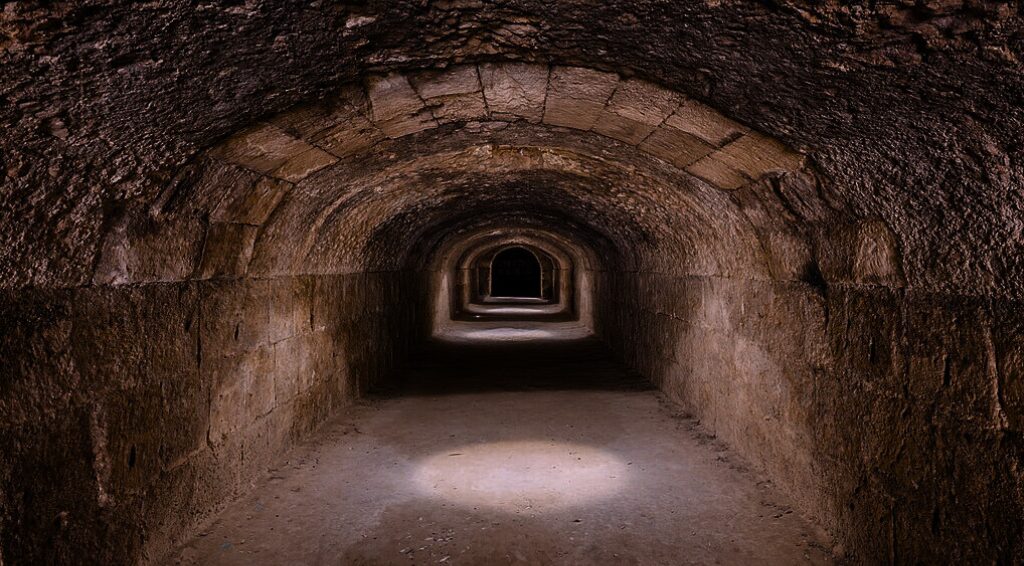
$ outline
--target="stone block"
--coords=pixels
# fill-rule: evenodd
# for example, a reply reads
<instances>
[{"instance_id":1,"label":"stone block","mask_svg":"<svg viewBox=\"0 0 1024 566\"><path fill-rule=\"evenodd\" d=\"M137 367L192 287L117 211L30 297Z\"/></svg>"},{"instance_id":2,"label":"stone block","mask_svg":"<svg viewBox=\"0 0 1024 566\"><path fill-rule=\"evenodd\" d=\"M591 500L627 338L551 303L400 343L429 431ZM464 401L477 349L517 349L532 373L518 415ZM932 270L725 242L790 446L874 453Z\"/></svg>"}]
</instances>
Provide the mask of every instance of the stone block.
<instances>
[{"instance_id":1,"label":"stone block","mask_svg":"<svg viewBox=\"0 0 1024 566\"><path fill-rule=\"evenodd\" d=\"M239 370L242 377L245 390L245 410L246 418L245 423L247 427L272 411L279 403L276 386L277 376L281 370L281 366L277 361L278 348L268 345L243 354Z\"/></svg>"},{"instance_id":2,"label":"stone block","mask_svg":"<svg viewBox=\"0 0 1024 566\"><path fill-rule=\"evenodd\" d=\"M255 419L269 411L274 406L274 397L267 392L268 387L261 387L268 379L272 383L275 369L273 350L273 346L264 346L226 356L213 354L208 361L204 360L203 370L204 378L211 385L210 428L209 438L213 442L221 442L235 431L245 429Z\"/></svg>"},{"instance_id":3,"label":"stone block","mask_svg":"<svg viewBox=\"0 0 1024 566\"><path fill-rule=\"evenodd\" d=\"M534 123L540 122L543 116L549 69L545 66L522 63L508 63L506 64L481 64L478 69L487 107L493 118L507 120L521 118Z\"/></svg>"},{"instance_id":4,"label":"stone block","mask_svg":"<svg viewBox=\"0 0 1024 566\"><path fill-rule=\"evenodd\" d=\"M386 137L370 120L363 116L354 116L348 120L320 134L311 140L315 145L336 156L343 157L361 152L371 147Z\"/></svg>"},{"instance_id":5,"label":"stone block","mask_svg":"<svg viewBox=\"0 0 1024 566\"><path fill-rule=\"evenodd\" d=\"M191 211L185 211L154 217L144 212L125 215L112 226L104 240L99 261L96 266L93 278L95 284L121 284L166 281L180 281L186 279L194 272L202 250L204 229L202 219Z\"/></svg>"},{"instance_id":6,"label":"stone block","mask_svg":"<svg viewBox=\"0 0 1024 566\"><path fill-rule=\"evenodd\" d=\"M196 294L191 284L168 285L88 289L78 297L75 338L71 347L84 390L103 393L89 403L92 436L106 484L101 489L116 501L124 494L136 492L153 481L162 468L173 465L204 442L208 419L209 386L201 379L197 357Z\"/></svg>"},{"instance_id":7,"label":"stone block","mask_svg":"<svg viewBox=\"0 0 1024 566\"><path fill-rule=\"evenodd\" d=\"M223 200L213 212L210 218L212 222L224 222L255 225L262 225L292 187L292 183L262 176L255 184L240 189Z\"/></svg>"},{"instance_id":8,"label":"stone block","mask_svg":"<svg viewBox=\"0 0 1024 566\"><path fill-rule=\"evenodd\" d=\"M301 139L307 139L334 126L344 119L344 115L340 116L333 113L329 105L324 103L315 103L290 110L272 117L269 122L294 137Z\"/></svg>"},{"instance_id":9,"label":"stone block","mask_svg":"<svg viewBox=\"0 0 1024 566\"><path fill-rule=\"evenodd\" d=\"M480 92L481 87L477 74L477 68L473 65L459 65L440 71L431 71L420 73L410 78L411 82L422 99L426 100L438 97Z\"/></svg>"},{"instance_id":10,"label":"stone block","mask_svg":"<svg viewBox=\"0 0 1024 566\"><path fill-rule=\"evenodd\" d=\"M802 169L804 159L802 155L787 148L778 141L758 133L749 133L740 137L713 154L716 161L723 163L753 179L757 179L766 173Z\"/></svg>"},{"instance_id":11,"label":"stone block","mask_svg":"<svg viewBox=\"0 0 1024 566\"><path fill-rule=\"evenodd\" d=\"M298 393L300 389L300 376L303 359L304 342L301 337L293 337L277 342L274 346L274 352L276 363L273 375L273 388L279 403L292 400Z\"/></svg>"},{"instance_id":12,"label":"stone block","mask_svg":"<svg viewBox=\"0 0 1024 566\"><path fill-rule=\"evenodd\" d=\"M330 376L339 374L336 366L340 365L341 359L336 356L334 340L331 334L325 331L315 331L308 336L308 345L306 349L308 360L305 378L301 385L304 390L312 388L326 381Z\"/></svg>"},{"instance_id":13,"label":"stone block","mask_svg":"<svg viewBox=\"0 0 1024 566\"><path fill-rule=\"evenodd\" d=\"M220 159L243 166L262 173L270 173L294 157L309 150L311 146L307 143L290 135L276 126L269 124L261 124L244 131L228 140L212 151L211 155Z\"/></svg>"},{"instance_id":14,"label":"stone block","mask_svg":"<svg viewBox=\"0 0 1024 566\"><path fill-rule=\"evenodd\" d=\"M254 475L264 471L276 463L278 459L292 444L294 440L292 429L294 421L294 413L292 404L288 403L277 406L273 411L254 422L245 432L242 447L242 458L246 465L246 471Z\"/></svg>"},{"instance_id":15,"label":"stone block","mask_svg":"<svg viewBox=\"0 0 1024 566\"><path fill-rule=\"evenodd\" d=\"M104 538L89 520L60 520L64 517L85 518L110 513L104 488L96 463L95 444L98 439L90 435L90 408L77 407L56 414L32 427L20 428L5 427L0 439L0 452L3 456L4 537L0 556L8 561L4 564L62 564L83 563L83 557L96 558ZM121 541L114 563L126 562L138 548L141 528L130 534L136 539Z\"/></svg>"},{"instance_id":16,"label":"stone block","mask_svg":"<svg viewBox=\"0 0 1024 566\"><path fill-rule=\"evenodd\" d=\"M244 275L252 254L254 244L259 228L255 226L244 224L222 223L212 223L208 228L200 266L198 273L199 278L204 279L219 277L240 277Z\"/></svg>"},{"instance_id":17,"label":"stone block","mask_svg":"<svg viewBox=\"0 0 1024 566\"><path fill-rule=\"evenodd\" d=\"M929 390L923 390L918 383L909 384L910 390L940 408L947 421L946 426L952 428L998 429L1004 426L1005 392L1000 390L999 362L1002 354L1008 350L999 321L994 322L989 300L980 298L948 296L909 290L900 295L905 299L899 307L905 315L903 335L910 358L915 359L915 366L922 367L922 358L931 360L931 364L936 370L931 379L935 385ZM873 289L874 293L898 293L881 287ZM923 393L932 393L931 399Z\"/></svg>"},{"instance_id":18,"label":"stone block","mask_svg":"<svg viewBox=\"0 0 1024 566\"><path fill-rule=\"evenodd\" d=\"M882 220L872 219L855 224L832 223L820 236L817 251L817 260L822 273L826 280L830 282L853 283L871 285L880 285L896 288L905 287L905 282L898 242L895 235Z\"/></svg>"},{"instance_id":19,"label":"stone block","mask_svg":"<svg viewBox=\"0 0 1024 566\"><path fill-rule=\"evenodd\" d=\"M269 287L266 282L243 279L232 281L212 281L207 283L203 291L202 308L202 339L204 350L221 353L227 355L256 348L269 342L269 304L272 299Z\"/></svg>"},{"instance_id":20,"label":"stone block","mask_svg":"<svg viewBox=\"0 0 1024 566\"><path fill-rule=\"evenodd\" d=\"M315 431L318 425L330 417L333 409L337 408L330 394L328 384L318 384L317 386L302 394L297 398L294 404L294 410L296 418L292 425L292 432L298 436L303 437Z\"/></svg>"},{"instance_id":21,"label":"stone block","mask_svg":"<svg viewBox=\"0 0 1024 566\"><path fill-rule=\"evenodd\" d=\"M665 126L685 132L695 136L712 145L719 146L737 138L748 131L746 127L725 117L712 108L689 98L679 106L672 115L666 119Z\"/></svg>"},{"instance_id":22,"label":"stone block","mask_svg":"<svg viewBox=\"0 0 1024 566\"><path fill-rule=\"evenodd\" d=\"M427 103L435 119L440 123L482 120L488 117L487 110L482 93L477 92L465 94L446 96L429 99Z\"/></svg>"},{"instance_id":23,"label":"stone block","mask_svg":"<svg viewBox=\"0 0 1024 566\"><path fill-rule=\"evenodd\" d=\"M331 165L338 161L338 157L317 147L311 147L310 149L291 158L271 174L274 177L294 183L301 181L313 173Z\"/></svg>"},{"instance_id":24,"label":"stone block","mask_svg":"<svg viewBox=\"0 0 1024 566\"><path fill-rule=\"evenodd\" d=\"M271 123L295 137L310 140L317 138L333 128L357 118L365 119L368 109L368 102L362 88L354 86L346 86L334 97L327 101L306 105L280 114L271 119Z\"/></svg>"},{"instance_id":25,"label":"stone block","mask_svg":"<svg viewBox=\"0 0 1024 566\"><path fill-rule=\"evenodd\" d=\"M1002 408L1006 415L1008 428L1019 433L1024 431L1024 302L1018 301L1003 300L994 302L995 319L992 330L992 342L995 355L998 389L1001 395Z\"/></svg>"},{"instance_id":26,"label":"stone block","mask_svg":"<svg viewBox=\"0 0 1024 566\"><path fill-rule=\"evenodd\" d=\"M846 222L834 221L825 225L818 235L816 248L816 260L822 276L828 283L848 283L853 281L853 266L856 250L856 243L859 239L857 225Z\"/></svg>"},{"instance_id":27,"label":"stone block","mask_svg":"<svg viewBox=\"0 0 1024 566\"><path fill-rule=\"evenodd\" d=\"M293 329L296 334L313 331L313 308L315 289L315 280L311 277L296 277L292 285L294 298L292 302L291 311L293 322Z\"/></svg>"},{"instance_id":28,"label":"stone block","mask_svg":"<svg viewBox=\"0 0 1024 566\"><path fill-rule=\"evenodd\" d=\"M74 393L83 390L91 377L80 373L91 370L106 376L118 369L113 354L120 349L105 334L106 326L89 323L116 314L93 288L76 292L34 289L20 291L0 290L0 359L4 360L4 376L0 383L0 420L15 428L39 418L38 407L51 406L59 413L73 402ZM83 320L84 324L75 324L75 318ZM51 353L44 357L40 352Z\"/></svg>"},{"instance_id":29,"label":"stone block","mask_svg":"<svg viewBox=\"0 0 1024 566\"><path fill-rule=\"evenodd\" d=\"M710 153L714 148L701 140L687 133L671 128L661 126L652 132L640 145L640 149L657 157L666 160L678 167L685 167L696 162Z\"/></svg>"},{"instance_id":30,"label":"stone block","mask_svg":"<svg viewBox=\"0 0 1024 566\"><path fill-rule=\"evenodd\" d=\"M387 137L396 138L438 126L429 111L406 77L399 74L390 74L385 76L376 76L368 78L367 85L373 122Z\"/></svg>"},{"instance_id":31,"label":"stone block","mask_svg":"<svg viewBox=\"0 0 1024 566\"><path fill-rule=\"evenodd\" d=\"M655 129L655 127L612 113L605 112L597 122L593 126L592 130L597 133L623 142L632 145L636 145L649 136Z\"/></svg>"},{"instance_id":32,"label":"stone block","mask_svg":"<svg viewBox=\"0 0 1024 566\"><path fill-rule=\"evenodd\" d=\"M711 154L697 161L686 168L688 172L704 180L718 188L726 190L734 190L746 184L749 180L740 172L734 169L730 166L716 159L716 154Z\"/></svg>"},{"instance_id":33,"label":"stone block","mask_svg":"<svg viewBox=\"0 0 1024 566\"><path fill-rule=\"evenodd\" d=\"M237 430L244 427L247 421L246 412L246 391L244 385L238 384L233 385L217 390L212 394L210 412L210 425L208 440L213 443L223 442Z\"/></svg>"},{"instance_id":34,"label":"stone block","mask_svg":"<svg viewBox=\"0 0 1024 566\"><path fill-rule=\"evenodd\" d=\"M342 157L365 150L386 137L383 133L374 125L368 117L370 113L369 102L361 88L347 88L341 93L345 101L344 108L344 117L337 124L310 137L311 143L337 156Z\"/></svg>"},{"instance_id":35,"label":"stone block","mask_svg":"<svg viewBox=\"0 0 1024 566\"><path fill-rule=\"evenodd\" d=\"M589 130L601 115L607 102L611 97L619 81L618 75L579 67L553 67L550 74L543 121L548 124L584 130Z\"/></svg>"},{"instance_id":36,"label":"stone block","mask_svg":"<svg viewBox=\"0 0 1024 566\"><path fill-rule=\"evenodd\" d=\"M774 231L769 233L764 244L768 255L768 268L774 279L786 281L799 281L806 275L807 266L813 261L812 256L813 252L808 242L797 234L789 231Z\"/></svg>"},{"instance_id":37,"label":"stone block","mask_svg":"<svg viewBox=\"0 0 1024 566\"><path fill-rule=\"evenodd\" d=\"M834 359L850 377L865 383L890 380L895 376L899 376L898 367L903 361L898 349L904 313L896 304L896 296L886 288L867 291L845 290L833 292L830 288L828 299L830 348Z\"/></svg>"},{"instance_id":38,"label":"stone block","mask_svg":"<svg viewBox=\"0 0 1024 566\"><path fill-rule=\"evenodd\" d=\"M343 280L344 276L329 276L325 277L317 277L312 302L311 318L313 330L325 329L333 332L344 319L343 305L346 298Z\"/></svg>"},{"instance_id":39,"label":"stone block","mask_svg":"<svg viewBox=\"0 0 1024 566\"><path fill-rule=\"evenodd\" d=\"M406 118L420 112L423 107L422 100L409 83L405 76L398 74L391 74L384 76L375 76L368 79L368 93L374 122L383 122L391 120Z\"/></svg>"},{"instance_id":40,"label":"stone block","mask_svg":"<svg viewBox=\"0 0 1024 566\"><path fill-rule=\"evenodd\" d=\"M895 234L891 231L886 223L880 220L871 220L862 222L858 230L856 248L853 261L853 279L858 283L864 284L883 285L896 288L905 286L901 257Z\"/></svg>"},{"instance_id":41,"label":"stone block","mask_svg":"<svg viewBox=\"0 0 1024 566\"><path fill-rule=\"evenodd\" d=\"M265 306L268 313L268 323L265 331L265 335L268 342L275 343L298 334L308 324L309 312L308 297L303 293L301 281L295 278L283 278L272 281L267 292L269 300Z\"/></svg>"},{"instance_id":42,"label":"stone block","mask_svg":"<svg viewBox=\"0 0 1024 566\"><path fill-rule=\"evenodd\" d=\"M188 188L189 206L195 210L213 211L235 195L247 192L261 179L265 178L263 174L236 164L206 156L198 161L196 174L181 176L170 182L156 202L150 204L150 211L163 213L164 209L174 210L176 202L176 195L180 196L182 189Z\"/></svg>"},{"instance_id":43,"label":"stone block","mask_svg":"<svg viewBox=\"0 0 1024 566\"><path fill-rule=\"evenodd\" d=\"M185 543L194 532L196 517L203 516L231 497L242 484L240 480L239 470L246 466L241 456L240 443L224 443L216 447L218 452L208 449L198 451L176 468L165 470L159 481L148 489L145 495L131 502L140 506L139 522L146 526L146 554L150 556L160 556Z\"/></svg>"},{"instance_id":44,"label":"stone block","mask_svg":"<svg viewBox=\"0 0 1024 566\"><path fill-rule=\"evenodd\" d=\"M605 109L605 112L626 118L638 123L654 127L658 126L676 110L682 100L682 95L645 81L634 79L627 79L619 82Z\"/></svg>"}]
</instances>

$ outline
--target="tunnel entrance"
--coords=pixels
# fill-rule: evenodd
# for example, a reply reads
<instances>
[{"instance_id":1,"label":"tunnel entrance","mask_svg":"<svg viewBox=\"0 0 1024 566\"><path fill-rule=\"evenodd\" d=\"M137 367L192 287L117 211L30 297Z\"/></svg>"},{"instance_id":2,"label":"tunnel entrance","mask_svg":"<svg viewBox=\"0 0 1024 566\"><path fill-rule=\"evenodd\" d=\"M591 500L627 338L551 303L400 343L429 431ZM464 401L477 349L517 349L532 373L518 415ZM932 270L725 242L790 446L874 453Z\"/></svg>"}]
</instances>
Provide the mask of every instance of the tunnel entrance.
<instances>
[{"instance_id":1,"label":"tunnel entrance","mask_svg":"<svg viewBox=\"0 0 1024 566\"><path fill-rule=\"evenodd\" d=\"M472 236L465 244L443 252L443 267L440 273L446 273L448 277L438 280L435 318L433 324L435 334L448 336L455 329L447 323L455 321L475 322L524 321L568 322L580 320L580 294L577 290L590 275L575 268L583 262L576 247L567 250L544 234L520 233L512 235L489 233Z\"/></svg>"},{"instance_id":2,"label":"tunnel entrance","mask_svg":"<svg viewBox=\"0 0 1024 566\"><path fill-rule=\"evenodd\" d=\"M512 247L500 252L494 257L491 267L491 296L500 297L541 298L542 283L540 262L532 252L520 247Z\"/></svg>"}]
</instances>

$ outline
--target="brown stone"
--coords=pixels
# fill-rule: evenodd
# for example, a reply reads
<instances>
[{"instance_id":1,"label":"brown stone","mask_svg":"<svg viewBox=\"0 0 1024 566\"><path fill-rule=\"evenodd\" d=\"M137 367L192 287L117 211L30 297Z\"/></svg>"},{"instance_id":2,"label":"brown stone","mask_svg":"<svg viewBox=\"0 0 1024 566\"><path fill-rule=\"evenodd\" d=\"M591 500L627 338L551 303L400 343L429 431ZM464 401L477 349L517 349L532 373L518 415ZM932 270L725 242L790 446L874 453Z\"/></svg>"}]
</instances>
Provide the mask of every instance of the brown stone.
<instances>
[{"instance_id":1,"label":"brown stone","mask_svg":"<svg viewBox=\"0 0 1024 566\"><path fill-rule=\"evenodd\" d=\"M729 190L737 189L750 181L741 172L734 169L725 163L718 160L717 153L706 156L685 168L687 171L719 188Z\"/></svg>"},{"instance_id":2,"label":"brown stone","mask_svg":"<svg viewBox=\"0 0 1024 566\"><path fill-rule=\"evenodd\" d=\"M126 223L131 219L127 216L124 223L113 225L103 244L93 277L94 283L102 285L151 282L158 281L179 281L188 277L195 270L203 245L203 220L196 215L177 213L154 218L143 218L137 223Z\"/></svg>"},{"instance_id":3,"label":"brown stone","mask_svg":"<svg viewBox=\"0 0 1024 566\"><path fill-rule=\"evenodd\" d=\"M655 127L615 114L609 113L604 113L600 119L593 125L592 130L597 133L607 136L632 145L636 145L646 138L654 131Z\"/></svg>"},{"instance_id":4,"label":"brown stone","mask_svg":"<svg viewBox=\"0 0 1024 566\"><path fill-rule=\"evenodd\" d=\"M898 244L892 231L881 221L864 222L859 228L853 263L853 279L859 283L868 284L884 285L895 288L904 287L903 275Z\"/></svg>"},{"instance_id":5,"label":"brown stone","mask_svg":"<svg viewBox=\"0 0 1024 566\"><path fill-rule=\"evenodd\" d=\"M669 127L661 126L656 129L640 145L640 149L672 163L678 167L687 167L710 153L714 148L694 136Z\"/></svg>"},{"instance_id":6,"label":"brown stone","mask_svg":"<svg viewBox=\"0 0 1024 566\"><path fill-rule=\"evenodd\" d=\"M427 103L434 117L440 124L459 121L481 120L488 118L488 113L482 92L474 92L472 93L443 96L429 99Z\"/></svg>"},{"instance_id":7,"label":"brown stone","mask_svg":"<svg viewBox=\"0 0 1024 566\"><path fill-rule=\"evenodd\" d=\"M398 74L391 74L384 76L374 76L369 78L367 82L368 95L370 100L373 122L388 137L396 138L437 126L422 100L409 83L405 76Z\"/></svg>"},{"instance_id":8,"label":"brown stone","mask_svg":"<svg viewBox=\"0 0 1024 566\"><path fill-rule=\"evenodd\" d=\"M294 183L298 182L315 172L338 161L338 157L316 147L311 147L310 149L293 157L270 174L274 177Z\"/></svg>"},{"instance_id":9,"label":"brown stone","mask_svg":"<svg viewBox=\"0 0 1024 566\"><path fill-rule=\"evenodd\" d=\"M787 148L777 141L757 133L749 133L726 145L720 150L714 153L714 159L752 178L758 178L769 172L774 172L800 169L803 165L803 156Z\"/></svg>"},{"instance_id":10,"label":"brown stone","mask_svg":"<svg viewBox=\"0 0 1024 566\"><path fill-rule=\"evenodd\" d=\"M542 119L549 69L545 66L515 63L481 64L478 68L487 107L493 117L499 119L511 119L520 118L533 122L538 122Z\"/></svg>"},{"instance_id":11,"label":"brown stone","mask_svg":"<svg viewBox=\"0 0 1024 566\"><path fill-rule=\"evenodd\" d=\"M600 116L605 106L618 84L618 76L613 73L608 73L577 67L553 67L550 76L544 114L544 122L553 125L585 130L589 130Z\"/></svg>"},{"instance_id":12,"label":"brown stone","mask_svg":"<svg viewBox=\"0 0 1024 566\"><path fill-rule=\"evenodd\" d=\"M311 141L315 145L336 156L343 157L354 154L367 149L385 138L384 134L368 119L361 115L351 117L346 121L315 136Z\"/></svg>"},{"instance_id":13,"label":"brown stone","mask_svg":"<svg viewBox=\"0 0 1024 566\"><path fill-rule=\"evenodd\" d=\"M257 225L262 225L292 187L291 183L262 176L253 186L243 188L222 201L215 211L211 215L211 221Z\"/></svg>"},{"instance_id":14,"label":"brown stone","mask_svg":"<svg viewBox=\"0 0 1024 566\"><path fill-rule=\"evenodd\" d=\"M418 74L411 77L411 82L422 99L426 100L438 97L472 93L481 91L481 86L477 74L477 68L473 65L458 65L442 71L432 71Z\"/></svg>"},{"instance_id":15,"label":"brown stone","mask_svg":"<svg viewBox=\"0 0 1024 566\"><path fill-rule=\"evenodd\" d=\"M289 135L275 126L268 124L262 124L247 130L233 137L212 152L214 156L249 168L262 173L270 173L292 158L309 150L310 146L306 143Z\"/></svg>"},{"instance_id":16,"label":"brown stone","mask_svg":"<svg viewBox=\"0 0 1024 566\"><path fill-rule=\"evenodd\" d=\"M619 82L605 109L607 113L614 114L631 120L635 122L654 127L658 126L676 110L683 98L679 93L666 89L648 82L636 79L629 79Z\"/></svg>"},{"instance_id":17,"label":"brown stone","mask_svg":"<svg viewBox=\"0 0 1024 566\"><path fill-rule=\"evenodd\" d=\"M208 228L200 266L197 277L204 279L219 277L239 277L245 274L250 259L258 228L250 225L216 222L211 224Z\"/></svg>"},{"instance_id":18,"label":"brown stone","mask_svg":"<svg viewBox=\"0 0 1024 566\"><path fill-rule=\"evenodd\" d=\"M1021 374L1024 321L1024 193L1021 189L1021 13L1017 2L626 2L183 2L6 2L0 22L0 564L109 564L326 561L386 563L408 534L437 538L425 523L502 522L471 540L461 562L595 562L794 563L1018 564L1024 554L1024 388ZM555 513L534 513L510 526L507 510L460 504L412 482L436 453L464 475L453 444L560 437L633 462L609 499L574 475L588 496ZM559 290L559 324L507 319L521 309L485 304L492 264L468 259L511 244L538 247L542 293ZM453 331L436 371L453 382L423 379L423 395L400 395L425 375L400 369L427 337ZM577 347L590 368L555 390L569 351ZM408 560L435 563L449 554L435 541ZM295 510L299 533L255 501ZM465 345L482 337L517 338L494 346L506 357ZM605 392L616 400L594 424L585 418ZM335 459L297 458L300 439ZM237 496L238 519L217 521L219 510ZM681 477L689 454L709 474ZM664 434L638 434L637 428L665 421ZM663 404L636 383L645 381L665 395ZM647 418L679 410L695 419ZM252 532L282 533L279 539L252 540ZM193 539L204 524L226 529ZM769 482L754 486L743 466ZM583 524L563 521L570 506ZM692 435L693 452L677 450Z\"/></svg>"},{"instance_id":19,"label":"brown stone","mask_svg":"<svg viewBox=\"0 0 1024 566\"><path fill-rule=\"evenodd\" d=\"M713 109L695 100L688 99L664 122L666 127L674 128L693 135L712 145L719 146L738 137L749 130L745 127L723 116Z\"/></svg>"}]
</instances>

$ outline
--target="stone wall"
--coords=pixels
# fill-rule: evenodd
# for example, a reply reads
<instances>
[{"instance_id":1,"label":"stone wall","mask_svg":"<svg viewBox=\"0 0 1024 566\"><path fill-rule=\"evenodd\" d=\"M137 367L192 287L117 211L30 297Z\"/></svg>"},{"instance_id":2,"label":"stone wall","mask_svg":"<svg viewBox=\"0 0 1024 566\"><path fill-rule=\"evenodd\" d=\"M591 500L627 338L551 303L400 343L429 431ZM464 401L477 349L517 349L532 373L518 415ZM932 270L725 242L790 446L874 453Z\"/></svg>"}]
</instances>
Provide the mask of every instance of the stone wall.
<instances>
[{"instance_id":1,"label":"stone wall","mask_svg":"<svg viewBox=\"0 0 1024 566\"><path fill-rule=\"evenodd\" d=\"M206 516L259 475L329 415L341 410L372 385L380 384L407 351L417 328L413 277L399 272L163 283L56 290L5 291L0 309L5 315L0 333L0 356L8 369L0 384L0 419L6 430L0 442L0 556L17 557L19 563L76 563L125 564L157 558Z\"/></svg>"},{"instance_id":2,"label":"stone wall","mask_svg":"<svg viewBox=\"0 0 1024 566\"><path fill-rule=\"evenodd\" d=\"M220 464L203 470L175 464L188 454L214 454L200 442L204 427L246 437L248 412L212 412L252 385L226 377L220 392L209 376L276 363L277 346L255 340L288 337L308 306L272 300L265 333L238 328L247 353L219 330L204 341L202 309L223 286L225 304L258 294L255 281L329 281L338 273L393 272L460 230L526 225L557 229L594 251L600 323L610 343L776 478L830 524L850 552L877 561L1012 557L1020 540L1020 302L1024 297L1024 172L1019 140L1024 118L1020 4L1003 0L888 3L610 0L604 2L513 0L507 2L219 3L92 1L7 3L0 18L0 341L5 369L0 375L1 548L44 560L87 556L116 562L140 553L172 508L142 504L144 492L166 503L174 486L222 485ZM125 407L156 418L147 400L165 395L184 404L142 427L164 460L147 478L114 484L136 429L124 424L125 441L113 434ZM382 326L366 315L361 353L341 354L374 375L391 339L403 341L402 324ZM280 348L289 357L341 334L312 332ZM312 423L324 408L296 403L268 412ZM353 297L345 313L377 308L388 321L403 317L387 303ZM157 458L138 440L133 470ZM174 430L175 442L158 441L157 431ZM179 482L168 470L195 470Z\"/></svg>"},{"instance_id":3,"label":"stone wall","mask_svg":"<svg viewBox=\"0 0 1024 566\"><path fill-rule=\"evenodd\" d=\"M1024 513L1024 303L847 284L816 286L800 282L779 282L624 273L597 274L598 332L628 363L653 380L668 396L698 417L704 426L789 492L805 511L815 515L836 535L836 551L858 562L1010 563L1024 551L1019 519Z\"/></svg>"}]
</instances>

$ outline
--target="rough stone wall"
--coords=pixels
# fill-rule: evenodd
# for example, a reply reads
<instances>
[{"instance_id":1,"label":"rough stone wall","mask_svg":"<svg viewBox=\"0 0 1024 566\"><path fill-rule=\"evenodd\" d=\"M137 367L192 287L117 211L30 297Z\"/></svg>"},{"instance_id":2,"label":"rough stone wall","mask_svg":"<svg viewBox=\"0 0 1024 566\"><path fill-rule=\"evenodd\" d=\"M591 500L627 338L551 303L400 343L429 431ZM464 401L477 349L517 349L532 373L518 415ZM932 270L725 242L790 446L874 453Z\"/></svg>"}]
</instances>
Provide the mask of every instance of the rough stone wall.
<instances>
[{"instance_id":1,"label":"rough stone wall","mask_svg":"<svg viewBox=\"0 0 1024 566\"><path fill-rule=\"evenodd\" d=\"M92 368L111 358L111 371L161 375L198 339L160 305L205 298L201 290L252 276L275 280L393 270L468 226L535 225L574 234L605 261L594 269L600 292L594 308L608 341L773 475L836 530L850 552L868 561L1008 557L1019 561L1021 480L1020 462L1021 304L1024 294L1024 173L1019 137L1024 125L1024 37L1020 2L979 0L884 3L664 0L582 1L290 3L285 2L10 2L0 14L0 262L6 362L16 370L0 376L5 491L1 537L29 553L52 546L58 561L78 545L102 559L107 532L138 532L137 515L102 505L103 436L92 406L145 404L146 389ZM733 170L744 163L725 148L767 135L810 159L820 183L792 173L744 188L728 169L699 167L709 142ZM110 305L125 322L92 324L76 317L91 296L142 294ZM674 130L702 123L699 109L709 108L751 137L706 130L700 144ZM213 387L183 354L182 381L157 381L187 391ZM65 477L89 485L67 516L57 501ZM92 358L117 344L86 335L131 326L118 339L133 347ZM266 352L240 356L229 341L203 355L259 362ZM319 104L347 98L352 84L363 99L352 112ZM340 131L312 131L325 117L346 124ZM380 360L366 352L357 358L370 369ZM396 337L394 327L383 325L379 337Z\"/></svg>"},{"instance_id":2,"label":"rough stone wall","mask_svg":"<svg viewBox=\"0 0 1024 566\"><path fill-rule=\"evenodd\" d=\"M4 204L0 211L4 227L28 218L26 229L0 231L0 278L11 285L79 285L89 281L108 223L125 202L151 200L166 187L167 178L196 152L245 127L303 101L324 99L363 73L433 67L464 61L518 60L589 67L644 77L713 106L729 117L814 154L814 159L841 190L834 197L857 215L880 217L890 226L904 252L908 276L938 290L1018 297L1022 285L1019 133L1024 115L1017 94L1024 83L1020 5L1006 0L924 1L862 6L839 2L722 2L654 0L620 2L371 2L355 5L266 2L211 4L198 11L191 3L168 0L144 4L110 0L83 4L26 2L9 5L2 17L3 96ZM953 204L966 211L958 216L945 213ZM1011 240L1018 254L1002 253Z\"/></svg>"},{"instance_id":3,"label":"rough stone wall","mask_svg":"<svg viewBox=\"0 0 1024 566\"><path fill-rule=\"evenodd\" d=\"M871 285L769 281L646 273L607 272L597 274L598 333L626 360L702 421L707 429L731 445L795 498L804 510L817 516L836 536L838 555L864 563L1014 563L1024 552L1021 518L1024 514L1024 379L1024 303L1014 301L911 291Z\"/></svg>"},{"instance_id":4,"label":"rough stone wall","mask_svg":"<svg viewBox=\"0 0 1024 566\"><path fill-rule=\"evenodd\" d=\"M156 559L203 518L262 472L322 421L384 378L408 349L415 310L393 308L412 297L413 282L410 276L385 273L183 282L57 290L5 291L0 351L9 372L0 383L0 416L5 432L0 441L0 551L13 564L124 564Z\"/></svg>"}]
</instances>

